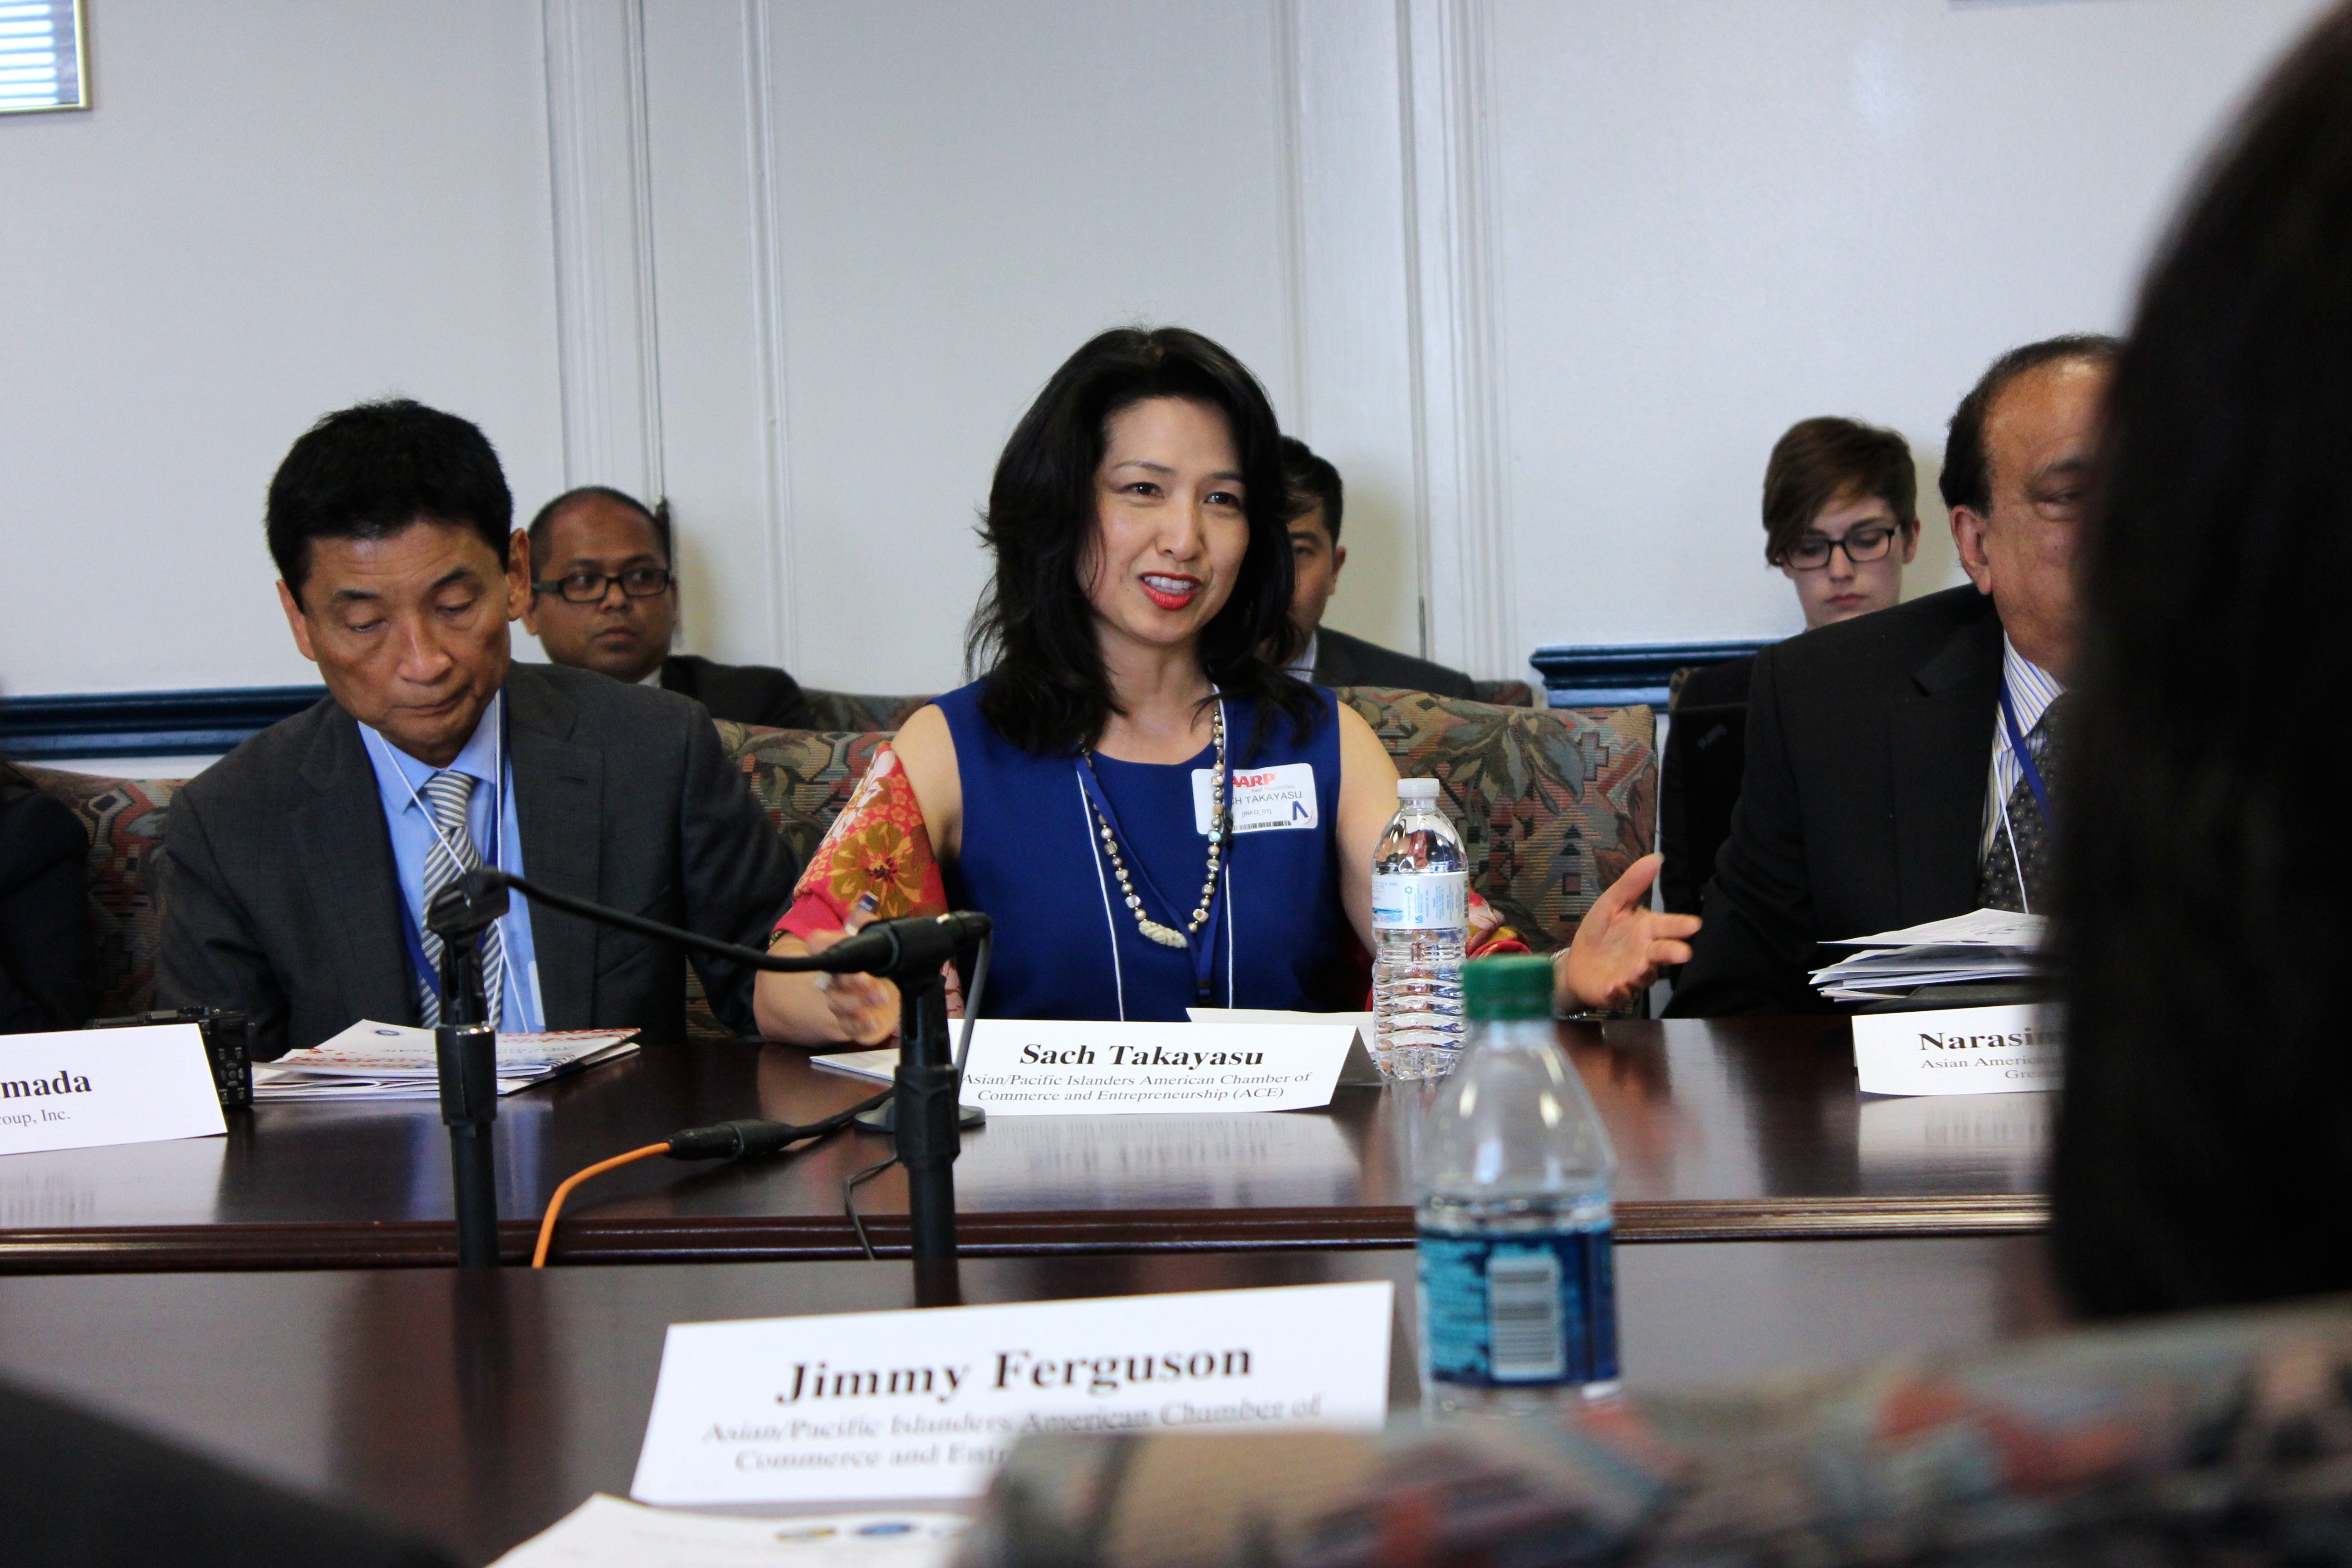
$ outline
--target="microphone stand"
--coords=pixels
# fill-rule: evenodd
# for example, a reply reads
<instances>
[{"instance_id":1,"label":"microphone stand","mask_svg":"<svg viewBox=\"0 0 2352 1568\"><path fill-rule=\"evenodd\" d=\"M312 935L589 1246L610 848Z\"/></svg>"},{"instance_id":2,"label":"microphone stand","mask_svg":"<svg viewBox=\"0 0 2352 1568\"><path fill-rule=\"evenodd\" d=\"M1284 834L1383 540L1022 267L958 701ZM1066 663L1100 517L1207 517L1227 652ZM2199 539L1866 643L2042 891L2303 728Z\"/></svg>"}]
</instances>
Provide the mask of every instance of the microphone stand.
<instances>
[{"instance_id":1,"label":"microphone stand","mask_svg":"<svg viewBox=\"0 0 2352 1568\"><path fill-rule=\"evenodd\" d=\"M459 951L437 918L446 905L452 909L451 928L465 930L468 955L478 932L505 912L509 889L552 910L718 956L751 968L777 973L866 973L894 981L902 994L900 1063L895 1079L895 1128L898 1157L908 1172L911 1252L919 1274L956 1259L953 1163L960 1152L959 1069L950 1050L942 966L961 952L990 936L989 917L972 911L875 922L822 953L787 957L730 943L551 890L509 873L486 868L465 873L435 904L427 923L445 936L445 963ZM482 1171L488 1173L488 1120L495 1115L495 1080L486 1058L481 1081L488 1108L479 1129ZM460 1129L450 1117L451 1052L441 1047L444 1119L451 1121L453 1145ZM491 1251L483 1261L495 1262L495 1194L486 1187ZM461 1262L465 1254L466 1222L462 1186L459 1217ZM477 962L473 1007L484 1011Z\"/></svg>"},{"instance_id":2,"label":"microphone stand","mask_svg":"<svg viewBox=\"0 0 2352 1568\"><path fill-rule=\"evenodd\" d=\"M435 1033L441 1114L450 1138L458 1262L462 1268L495 1268L499 1263L492 1129L497 1115L496 1021L488 1018L479 946L481 933L507 913L509 899L504 885L475 886L471 878L462 878L436 899L427 912L426 924L443 942L440 1023Z\"/></svg>"}]
</instances>

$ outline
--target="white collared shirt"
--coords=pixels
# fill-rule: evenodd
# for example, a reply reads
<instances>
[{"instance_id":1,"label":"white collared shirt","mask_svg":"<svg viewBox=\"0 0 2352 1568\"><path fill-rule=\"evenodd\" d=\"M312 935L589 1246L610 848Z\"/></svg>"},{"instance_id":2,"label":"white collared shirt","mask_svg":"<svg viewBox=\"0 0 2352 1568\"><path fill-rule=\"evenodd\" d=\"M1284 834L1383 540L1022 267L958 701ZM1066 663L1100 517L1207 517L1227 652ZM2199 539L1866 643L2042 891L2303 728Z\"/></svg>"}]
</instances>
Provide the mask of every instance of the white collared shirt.
<instances>
[{"instance_id":1,"label":"white collared shirt","mask_svg":"<svg viewBox=\"0 0 2352 1568\"><path fill-rule=\"evenodd\" d=\"M2021 655L2004 632L2003 679L2014 708L2018 731L2032 749L2032 732L2052 703L2067 689L2059 679ZM1984 820L1979 847L1979 862L1989 853L2000 828L2002 809L2024 773L2011 745L2006 722L1997 706L1994 718L1994 736Z\"/></svg>"},{"instance_id":2,"label":"white collared shirt","mask_svg":"<svg viewBox=\"0 0 2352 1568\"><path fill-rule=\"evenodd\" d=\"M1311 634L1301 652L1286 667L1287 673L1303 681L1312 682L1319 638L1319 631Z\"/></svg>"}]
</instances>

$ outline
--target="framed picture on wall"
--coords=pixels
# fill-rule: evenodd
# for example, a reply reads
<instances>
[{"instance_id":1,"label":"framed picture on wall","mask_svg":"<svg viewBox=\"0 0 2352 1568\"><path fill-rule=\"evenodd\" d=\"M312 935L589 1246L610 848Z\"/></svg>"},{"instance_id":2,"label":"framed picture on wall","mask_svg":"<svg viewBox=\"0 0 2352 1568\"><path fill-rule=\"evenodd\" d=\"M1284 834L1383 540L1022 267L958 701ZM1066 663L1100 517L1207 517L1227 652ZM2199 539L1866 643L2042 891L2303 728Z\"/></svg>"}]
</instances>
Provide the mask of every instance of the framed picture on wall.
<instances>
[{"instance_id":1,"label":"framed picture on wall","mask_svg":"<svg viewBox=\"0 0 2352 1568\"><path fill-rule=\"evenodd\" d=\"M0 114L87 109L89 105L83 0L0 0Z\"/></svg>"}]
</instances>

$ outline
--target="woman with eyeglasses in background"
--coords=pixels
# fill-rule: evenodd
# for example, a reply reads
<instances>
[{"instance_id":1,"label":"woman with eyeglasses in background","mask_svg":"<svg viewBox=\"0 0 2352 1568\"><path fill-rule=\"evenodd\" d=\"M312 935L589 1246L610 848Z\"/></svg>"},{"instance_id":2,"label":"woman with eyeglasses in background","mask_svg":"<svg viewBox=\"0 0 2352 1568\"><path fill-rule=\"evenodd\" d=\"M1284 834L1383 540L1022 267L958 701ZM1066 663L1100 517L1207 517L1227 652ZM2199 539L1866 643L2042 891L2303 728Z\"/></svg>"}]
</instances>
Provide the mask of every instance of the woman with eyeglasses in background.
<instances>
[{"instance_id":1,"label":"woman with eyeglasses in background","mask_svg":"<svg viewBox=\"0 0 2352 1568\"><path fill-rule=\"evenodd\" d=\"M1763 483L1762 517L1767 537L1765 558L1795 584L1807 631L1894 605L1900 599L1903 569L1916 557L1921 530L1916 509L1916 471L1908 444L1895 432L1842 417L1816 417L1798 422L1774 445ZM1748 695L1753 656L1685 672L1675 686L1661 788L1662 900L1670 911L1696 915L1741 786Z\"/></svg>"}]
</instances>

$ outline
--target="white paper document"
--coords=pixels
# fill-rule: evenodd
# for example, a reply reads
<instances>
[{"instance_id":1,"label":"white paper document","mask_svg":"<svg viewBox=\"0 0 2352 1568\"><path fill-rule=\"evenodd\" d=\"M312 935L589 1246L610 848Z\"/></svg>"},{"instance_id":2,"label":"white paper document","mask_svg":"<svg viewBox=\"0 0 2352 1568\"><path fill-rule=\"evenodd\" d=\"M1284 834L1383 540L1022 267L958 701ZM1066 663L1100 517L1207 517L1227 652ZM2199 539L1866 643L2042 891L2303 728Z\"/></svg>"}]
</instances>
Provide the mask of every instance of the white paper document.
<instances>
[{"instance_id":1,"label":"white paper document","mask_svg":"<svg viewBox=\"0 0 2352 1568\"><path fill-rule=\"evenodd\" d=\"M1826 945L1858 949L1854 954L1812 973L1812 984L1832 1000L1874 1002L1906 996L1919 986L2024 979L2041 973L2038 953L2047 922L2043 916L1980 909L1966 914L1892 931L1832 942Z\"/></svg>"},{"instance_id":2,"label":"white paper document","mask_svg":"<svg viewBox=\"0 0 2352 1568\"><path fill-rule=\"evenodd\" d=\"M1279 1022L1157 1023L983 1020L975 1022L960 1100L996 1116L1201 1113L1314 1109L1328 1105L1338 1084L1380 1083L1355 1021L1370 1015L1275 1014ZM890 1048L814 1057L815 1065L885 1081L895 1075L899 1052Z\"/></svg>"},{"instance_id":3,"label":"white paper document","mask_svg":"<svg viewBox=\"0 0 2352 1568\"><path fill-rule=\"evenodd\" d=\"M437 1060L434 1030L362 1020L315 1047L297 1050L253 1068L256 1100L301 1100L435 1099L438 1096ZM503 1097L552 1078L635 1052L634 1028L499 1034L497 1045L498 1093Z\"/></svg>"},{"instance_id":4,"label":"white paper document","mask_svg":"<svg viewBox=\"0 0 2352 1568\"><path fill-rule=\"evenodd\" d=\"M1020 1438L1030 1434L1258 1430L1303 1426L1378 1428L1385 1415L1393 1292L1384 1281L671 1326L631 1495L644 1501L682 1505L950 1499L978 1495Z\"/></svg>"},{"instance_id":5,"label":"white paper document","mask_svg":"<svg viewBox=\"0 0 2352 1568\"><path fill-rule=\"evenodd\" d=\"M597 1493L553 1526L496 1560L495 1568L947 1568L970 1522L960 1515L907 1511L845 1513L760 1520L654 1509Z\"/></svg>"},{"instance_id":6,"label":"white paper document","mask_svg":"<svg viewBox=\"0 0 2352 1568\"><path fill-rule=\"evenodd\" d=\"M0 1036L0 1153L68 1149L221 1135L226 1131L206 1050L197 1025L178 1025Z\"/></svg>"},{"instance_id":7,"label":"white paper document","mask_svg":"<svg viewBox=\"0 0 2352 1568\"><path fill-rule=\"evenodd\" d=\"M2063 1041L2054 1012L2032 1005L1856 1015L1853 1024L1858 1088L1864 1093L1887 1095L1976 1094L2049 1090L2060 1088Z\"/></svg>"}]
</instances>

